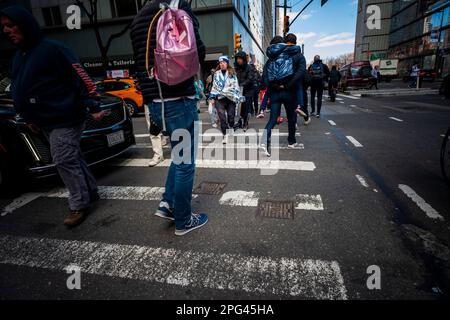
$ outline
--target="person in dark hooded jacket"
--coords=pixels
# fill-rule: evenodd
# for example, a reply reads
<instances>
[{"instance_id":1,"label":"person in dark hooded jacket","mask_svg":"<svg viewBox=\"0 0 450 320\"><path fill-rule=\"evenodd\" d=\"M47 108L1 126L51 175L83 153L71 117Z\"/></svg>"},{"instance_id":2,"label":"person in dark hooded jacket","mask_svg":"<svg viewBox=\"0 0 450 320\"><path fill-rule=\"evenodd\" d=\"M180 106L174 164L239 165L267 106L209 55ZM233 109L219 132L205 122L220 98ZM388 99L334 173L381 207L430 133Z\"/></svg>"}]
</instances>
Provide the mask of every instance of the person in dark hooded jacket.
<instances>
[{"instance_id":1,"label":"person in dark hooded jacket","mask_svg":"<svg viewBox=\"0 0 450 320\"><path fill-rule=\"evenodd\" d=\"M80 142L88 112L92 112L93 119L100 120L104 114L95 98L97 97L96 87L79 63L73 52L61 43L45 38L42 34L37 21L26 9L18 6L10 6L0 11L0 20L2 31L18 49L12 63L12 80L11 91L17 113L24 119L32 132L44 131L49 138L51 153L54 162L63 182L69 190L69 202L70 212L63 224L72 227L81 223L86 216L89 205L98 198L96 181L83 158L80 148Z\"/></svg>"},{"instance_id":2,"label":"person in dark hooded jacket","mask_svg":"<svg viewBox=\"0 0 450 320\"><path fill-rule=\"evenodd\" d=\"M281 111L281 104L285 106L288 122L288 127L289 133L288 138L289 148L294 149L297 145L295 135L296 131L297 113L296 115L298 83L303 79L306 69L306 63L299 46L289 46L283 43L283 38L279 37L275 37L272 41L270 46L267 50L267 54L269 61L265 64L262 79L261 88L266 89L270 92L271 106L271 112L270 119L267 123L260 147L265 152L267 156L271 156L271 132L277 123L278 117ZM280 80L276 77L272 80L274 73L281 77ZM283 66L282 70L274 64Z\"/></svg>"},{"instance_id":3,"label":"person in dark hooded jacket","mask_svg":"<svg viewBox=\"0 0 450 320\"><path fill-rule=\"evenodd\" d=\"M242 104L240 113L242 124L243 129L246 130L248 129L249 114L250 114L253 107L253 98L255 90L256 73L256 69L254 66L250 66L247 61L247 54L242 51L236 54L235 59L235 69L238 79L239 85L243 90L242 94L245 98L245 102Z\"/></svg>"}]
</instances>

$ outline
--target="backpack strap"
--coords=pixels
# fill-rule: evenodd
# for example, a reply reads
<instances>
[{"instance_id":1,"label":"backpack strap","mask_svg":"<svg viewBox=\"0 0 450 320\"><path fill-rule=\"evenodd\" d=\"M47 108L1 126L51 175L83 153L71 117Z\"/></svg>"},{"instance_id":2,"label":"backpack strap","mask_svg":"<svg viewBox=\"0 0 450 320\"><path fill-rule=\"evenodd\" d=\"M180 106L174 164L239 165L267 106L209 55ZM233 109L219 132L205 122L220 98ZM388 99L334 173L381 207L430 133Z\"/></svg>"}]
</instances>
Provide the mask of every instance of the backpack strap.
<instances>
[{"instance_id":1,"label":"backpack strap","mask_svg":"<svg viewBox=\"0 0 450 320\"><path fill-rule=\"evenodd\" d=\"M150 64L149 57L150 51L151 35L155 24L164 11L163 7L161 10L159 10L152 20L149 26L148 30L146 46L146 70L148 75L152 80L153 76L154 78L153 73L150 69Z\"/></svg>"},{"instance_id":2,"label":"backpack strap","mask_svg":"<svg viewBox=\"0 0 450 320\"><path fill-rule=\"evenodd\" d=\"M169 7L172 9L179 9L179 2L181 1L177 0L171 0Z\"/></svg>"}]
</instances>

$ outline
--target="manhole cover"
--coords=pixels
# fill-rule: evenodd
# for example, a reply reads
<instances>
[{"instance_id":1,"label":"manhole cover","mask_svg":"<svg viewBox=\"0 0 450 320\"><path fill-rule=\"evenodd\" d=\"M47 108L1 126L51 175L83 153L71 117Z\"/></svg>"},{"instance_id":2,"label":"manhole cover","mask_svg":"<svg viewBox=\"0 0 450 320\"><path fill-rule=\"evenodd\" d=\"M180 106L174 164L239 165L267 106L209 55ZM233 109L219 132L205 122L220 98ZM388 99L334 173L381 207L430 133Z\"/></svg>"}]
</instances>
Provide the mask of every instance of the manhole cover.
<instances>
[{"instance_id":1,"label":"manhole cover","mask_svg":"<svg viewBox=\"0 0 450 320\"><path fill-rule=\"evenodd\" d=\"M228 183L208 182L202 182L198 187L194 189L194 193L197 194L218 195L220 195L223 191L227 184Z\"/></svg>"},{"instance_id":2,"label":"manhole cover","mask_svg":"<svg viewBox=\"0 0 450 320\"><path fill-rule=\"evenodd\" d=\"M258 203L258 207L257 216L264 218L285 219L294 219L295 207L293 202L287 201L280 201L260 200Z\"/></svg>"}]
</instances>

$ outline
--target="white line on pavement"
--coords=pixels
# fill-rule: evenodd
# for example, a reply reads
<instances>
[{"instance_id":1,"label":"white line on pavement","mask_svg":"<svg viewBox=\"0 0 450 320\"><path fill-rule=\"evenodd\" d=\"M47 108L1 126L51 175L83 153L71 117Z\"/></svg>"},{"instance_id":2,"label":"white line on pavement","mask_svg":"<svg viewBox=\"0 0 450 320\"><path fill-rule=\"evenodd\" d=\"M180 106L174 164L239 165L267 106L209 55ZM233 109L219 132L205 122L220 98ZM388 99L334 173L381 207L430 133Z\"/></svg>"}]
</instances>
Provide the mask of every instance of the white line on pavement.
<instances>
[{"instance_id":1,"label":"white line on pavement","mask_svg":"<svg viewBox=\"0 0 450 320\"><path fill-rule=\"evenodd\" d=\"M327 121L331 124L330 125L334 126L338 125L333 121L331 120Z\"/></svg>"},{"instance_id":2,"label":"white line on pavement","mask_svg":"<svg viewBox=\"0 0 450 320\"><path fill-rule=\"evenodd\" d=\"M1 216L3 217L24 206L40 197L44 195L43 193L27 193L17 198L3 209L0 215Z\"/></svg>"},{"instance_id":3,"label":"white line on pavement","mask_svg":"<svg viewBox=\"0 0 450 320\"><path fill-rule=\"evenodd\" d=\"M361 176L360 175L356 175L356 177L361 184L362 185L366 188L370 187L369 186L365 179Z\"/></svg>"},{"instance_id":4,"label":"white line on pavement","mask_svg":"<svg viewBox=\"0 0 450 320\"><path fill-rule=\"evenodd\" d=\"M345 102L343 101L339 101L340 104L345 104Z\"/></svg>"},{"instance_id":5,"label":"white line on pavement","mask_svg":"<svg viewBox=\"0 0 450 320\"><path fill-rule=\"evenodd\" d=\"M389 119L399 122L403 122L403 120L398 118L393 117L389 117Z\"/></svg>"},{"instance_id":6,"label":"white line on pavement","mask_svg":"<svg viewBox=\"0 0 450 320\"><path fill-rule=\"evenodd\" d=\"M355 108L357 108L357 106L352 104L351 106L350 104L350 107Z\"/></svg>"},{"instance_id":7,"label":"white line on pavement","mask_svg":"<svg viewBox=\"0 0 450 320\"><path fill-rule=\"evenodd\" d=\"M339 94L336 96L338 96L350 99L356 100L360 100L362 98L349 95L345 95Z\"/></svg>"},{"instance_id":8,"label":"white line on pavement","mask_svg":"<svg viewBox=\"0 0 450 320\"><path fill-rule=\"evenodd\" d=\"M221 144L223 143L210 143L208 144L203 144L199 145L199 149L247 149L245 150L252 149L259 149L259 145L255 144L235 143L229 143L226 145ZM133 149L150 149L152 148L151 144L137 144L131 147ZM288 150L287 149L291 150L292 148L288 148L287 144L282 146L272 146L272 149ZM293 149L298 150L304 150L305 148L304 144L298 144L297 146L293 148ZM169 148L168 146L164 148Z\"/></svg>"},{"instance_id":9,"label":"white line on pavement","mask_svg":"<svg viewBox=\"0 0 450 320\"><path fill-rule=\"evenodd\" d=\"M262 136L264 132L260 131L257 132L253 131L251 131L253 132L249 132L241 133L243 132L235 133L231 136L233 137L247 137ZM200 133L200 137L222 137L222 133L221 132L217 130L217 132L208 132L201 134ZM272 136L284 137L288 137L289 134L286 132L274 132L273 131ZM150 134L135 134L136 139L137 138L148 138ZM300 137L301 133L297 132L295 136Z\"/></svg>"},{"instance_id":10,"label":"white line on pavement","mask_svg":"<svg viewBox=\"0 0 450 320\"><path fill-rule=\"evenodd\" d=\"M303 171L313 171L317 168L313 162L299 161L278 161L262 160L258 161L252 160L196 160L196 168L213 169L247 169L270 170L280 170ZM120 160L110 163L114 166L127 167L148 167L149 159L126 159L124 160ZM156 167L169 167L171 163L171 160L165 160Z\"/></svg>"},{"instance_id":11,"label":"white line on pavement","mask_svg":"<svg viewBox=\"0 0 450 320\"><path fill-rule=\"evenodd\" d=\"M412 201L416 203L419 208L423 211L424 211L427 216L432 219L437 219L444 220L444 217L442 216L421 197L410 187L406 185L400 184L399 187Z\"/></svg>"},{"instance_id":12,"label":"white line on pavement","mask_svg":"<svg viewBox=\"0 0 450 320\"><path fill-rule=\"evenodd\" d=\"M259 199L261 199L261 194L254 191L231 191L223 194L219 202L221 205L234 206L253 207L257 207ZM320 195L307 195L299 194L295 196L295 208L298 210L306 210L319 211L324 210L322 199Z\"/></svg>"},{"instance_id":13,"label":"white line on pavement","mask_svg":"<svg viewBox=\"0 0 450 320\"><path fill-rule=\"evenodd\" d=\"M242 291L261 295L262 294L320 299L347 299L347 292L339 265L336 261L329 261L293 258L278 258L247 256L223 253L184 251L166 248L157 248L134 245L111 244L95 242L1 236L0 241L0 263L4 264L58 271L62 274L69 265L77 265L82 273L94 275L153 282L183 287L206 288L220 290Z\"/></svg>"},{"instance_id":14,"label":"white line on pavement","mask_svg":"<svg viewBox=\"0 0 450 320\"><path fill-rule=\"evenodd\" d=\"M347 139L354 144L354 146L359 148L363 147L363 145L357 141L354 137L350 136L347 136Z\"/></svg>"}]
</instances>

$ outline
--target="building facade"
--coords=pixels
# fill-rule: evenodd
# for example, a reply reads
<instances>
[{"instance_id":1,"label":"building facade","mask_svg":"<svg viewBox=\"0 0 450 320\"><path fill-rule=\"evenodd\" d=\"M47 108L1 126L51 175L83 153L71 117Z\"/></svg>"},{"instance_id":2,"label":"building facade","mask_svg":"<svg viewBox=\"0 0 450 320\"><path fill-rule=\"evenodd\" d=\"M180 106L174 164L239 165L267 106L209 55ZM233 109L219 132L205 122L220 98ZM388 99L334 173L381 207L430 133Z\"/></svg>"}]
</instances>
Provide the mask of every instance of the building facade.
<instances>
[{"instance_id":1,"label":"building facade","mask_svg":"<svg viewBox=\"0 0 450 320\"><path fill-rule=\"evenodd\" d=\"M205 43L207 52L206 60L202 68L202 73L207 74L210 69L216 67L217 59L222 55L227 55L233 58L235 53L234 44L234 34L239 33L242 37L242 49L250 54L257 68L262 69L265 59L265 51L267 43L267 39L272 37L274 32L274 17L269 12L274 6L274 0L192 0L192 8L200 23L200 32L202 39ZM100 52L94 30L89 25L89 19L82 11L82 30L67 30L66 21L69 16L66 12L68 6L74 4L74 0L32 0L31 5L32 11L42 27L46 35L54 39L62 41L72 48L80 58L83 65L92 76L97 77L104 76ZM139 10L145 4L145 0L103 0L98 2L98 22L100 26L100 33L103 43L106 43L111 34L120 33L130 22ZM128 69L132 75L134 71L133 53L129 34L129 30L122 35L112 41L108 51L109 69ZM84 0L85 5L89 8L89 0Z\"/></svg>"},{"instance_id":2,"label":"building facade","mask_svg":"<svg viewBox=\"0 0 450 320\"><path fill-rule=\"evenodd\" d=\"M355 44L355 61L370 60L374 60L387 57L389 46L389 38L391 22L392 7L394 0L359 0L358 5L358 9ZM370 29L367 25L368 16L367 9L372 5L379 6L381 15L381 29Z\"/></svg>"},{"instance_id":3,"label":"building facade","mask_svg":"<svg viewBox=\"0 0 450 320\"><path fill-rule=\"evenodd\" d=\"M413 64L418 63L422 69L436 70L441 77L450 71L450 47L449 43L450 23L450 0L412 0L408 1L364 0L359 0L358 7L358 15L356 31L355 60L399 59L398 70L400 76L407 76ZM367 20L367 9L368 5L378 5L381 9L381 30L369 30L366 24Z\"/></svg>"}]
</instances>

